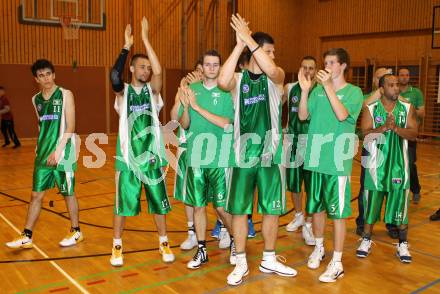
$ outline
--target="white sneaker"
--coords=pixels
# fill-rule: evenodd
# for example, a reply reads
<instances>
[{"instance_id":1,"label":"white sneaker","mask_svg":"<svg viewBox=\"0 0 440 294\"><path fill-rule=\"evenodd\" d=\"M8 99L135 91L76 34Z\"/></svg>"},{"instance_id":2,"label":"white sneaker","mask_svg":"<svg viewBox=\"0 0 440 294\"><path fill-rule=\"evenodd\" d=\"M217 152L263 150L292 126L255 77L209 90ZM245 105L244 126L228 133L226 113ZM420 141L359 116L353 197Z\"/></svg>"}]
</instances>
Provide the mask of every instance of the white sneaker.
<instances>
[{"instance_id":1,"label":"white sneaker","mask_svg":"<svg viewBox=\"0 0 440 294\"><path fill-rule=\"evenodd\" d=\"M341 278L344 276L344 272L342 264L342 262L338 261L333 261L332 259L328 265L326 271L319 277L319 281L327 283L331 283L336 281L336 280Z\"/></svg>"},{"instance_id":2,"label":"white sneaker","mask_svg":"<svg viewBox=\"0 0 440 294\"><path fill-rule=\"evenodd\" d=\"M313 246L315 245L315 239L313 234L312 225L311 223L304 223L306 224L302 226L302 236L304 240L306 245Z\"/></svg>"},{"instance_id":3,"label":"white sneaker","mask_svg":"<svg viewBox=\"0 0 440 294\"><path fill-rule=\"evenodd\" d=\"M296 213L294 219L286 226L286 230L289 232L293 232L298 230L298 228L304 225L305 221L304 215L301 211L300 213Z\"/></svg>"},{"instance_id":4,"label":"white sneaker","mask_svg":"<svg viewBox=\"0 0 440 294\"><path fill-rule=\"evenodd\" d=\"M319 268L320 264L320 262L324 259L325 255L325 251L323 246L315 246L314 250L310 256L309 255L307 266L311 269L315 269Z\"/></svg>"},{"instance_id":5,"label":"white sneaker","mask_svg":"<svg viewBox=\"0 0 440 294\"><path fill-rule=\"evenodd\" d=\"M110 259L110 262L112 266L119 267L123 265L123 261L122 246L118 245L117 245L112 248L112 255Z\"/></svg>"},{"instance_id":6,"label":"white sneaker","mask_svg":"<svg viewBox=\"0 0 440 294\"><path fill-rule=\"evenodd\" d=\"M220 231L219 238L219 248L222 249L226 249L230 247L231 240L230 237L229 233L226 228L222 227Z\"/></svg>"},{"instance_id":7,"label":"white sneaker","mask_svg":"<svg viewBox=\"0 0 440 294\"><path fill-rule=\"evenodd\" d=\"M243 258L237 258L237 262L233 271L228 275L227 279L227 283L230 285L235 286L241 284L243 280L243 277L247 276L249 273L247 262L245 257Z\"/></svg>"},{"instance_id":8,"label":"white sneaker","mask_svg":"<svg viewBox=\"0 0 440 294\"><path fill-rule=\"evenodd\" d=\"M263 257L263 259L259 267L259 270L264 273L274 273L283 276L293 277L297 275L297 271L294 269L283 264L287 261L286 260L283 256L279 256L273 255L274 256L269 256ZM276 259L278 259L284 263L280 262Z\"/></svg>"},{"instance_id":9,"label":"white sneaker","mask_svg":"<svg viewBox=\"0 0 440 294\"><path fill-rule=\"evenodd\" d=\"M175 257L170 247L168 242L162 242L159 247L159 251L162 256L162 258L163 262L168 263L170 263L174 261L175 259Z\"/></svg>"},{"instance_id":10,"label":"white sneaker","mask_svg":"<svg viewBox=\"0 0 440 294\"><path fill-rule=\"evenodd\" d=\"M410 263L412 262L412 258L410 253L409 250L409 246L408 242L397 243L397 250L396 254L402 263Z\"/></svg>"},{"instance_id":11,"label":"white sneaker","mask_svg":"<svg viewBox=\"0 0 440 294\"><path fill-rule=\"evenodd\" d=\"M233 242L231 242L230 249L230 264L232 265L236 265L236 261L237 257L236 256L236 252L235 243Z\"/></svg>"},{"instance_id":12,"label":"white sneaker","mask_svg":"<svg viewBox=\"0 0 440 294\"><path fill-rule=\"evenodd\" d=\"M23 248L27 249L33 247L32 239L27 236L23 233L21 235L12 241L10 242L5 243L6 246L10 248L16 249Z\"/></svg>"},{"instance_id":13,"label":"white sneaker","mask_svg":"<svg viewBox=\"0 0 440 294\"><path fill-rule=\"evenodd\" d=\"M60 246L63 247L67 247L75 245L80 242L84 240L83 234L79 231L75 231L74 229L71 229L67 236L61 241L59 243Z\"/></svg>"},{"instance_id":14,"label":"white sneaker","mask_svg":"<svg viewBox=\"0 0 440 294\"><path fill-rule=\"evenodd\" d=\"M367 238L362 238L361 241L362 239L361 243L356 252L356 256L361 258L365 258L370 254L372 245L372 240Z\"/></svg>"},{"instance_id":15,"label":"white sneaker","mask_svg":"<svg viewBox=\"0 0 440 294\"><path fill-rule=\"evenodd\" d=\"M197 240L196 235L193 231L188 231L188 235L187 239L183 242L181 243L180 248L183 250L190 250L197 246L198 244Z\"/></svg>"}]
</instances>

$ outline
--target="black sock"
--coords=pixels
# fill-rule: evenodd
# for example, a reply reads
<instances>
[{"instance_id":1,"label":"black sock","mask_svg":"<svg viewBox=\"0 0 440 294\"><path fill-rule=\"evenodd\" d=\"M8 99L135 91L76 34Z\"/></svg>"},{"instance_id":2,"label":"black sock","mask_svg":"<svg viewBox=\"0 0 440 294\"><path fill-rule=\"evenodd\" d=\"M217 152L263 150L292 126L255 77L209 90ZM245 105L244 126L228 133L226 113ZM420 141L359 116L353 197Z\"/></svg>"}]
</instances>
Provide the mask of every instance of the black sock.
<instances>
[{"instance_id":1,"label":"black sock","mask_svg":"<svg viewBox=\"0 0 440 294\"><path fill-rule=\"evenodd\" d=\"M79 226L77 227L72 227L73 230L77 232L80 232L80 227Z\"/></svg>"},{"instance_id":2,"label":"black sock","mask_svg":"<svg viewBox=\"0 0 440 294\"><path fill-rule=\"evenodd\" d=\"M23 233L29 238L31 239L32 237L32 230L26 229L24 229Z\"/></svg>"},{"instance_id":3,"label":"black sock","mask_svg":"<svg viewBox=\"0 0 440 294\"><path fill-rule=\"evenodd\" d=\"M195 228L193 224L192 226L188 227L188 231L190 232L191 231L195 233Z\"/></svg>"},{"instance_id":4,"label":"black sock","mask_svg":"<svg viewBox=\"0 0 440 294\"><path fill-rule=\"evenodd\" d=\"M252 214L248 214L248 220L252 220Z\"/></svg>"},{"instance_id":5,"label":"black sock","mask_svg":"<svg viewBox=\"0 0 440 294\"><path fill-rule=\"evenodd\" d=\"M206 247L206 240L200 240L198 241L198 245L199 249L201 247Z\"/></svg>"},{"instance_id":6,"label":"black sock","mask_svg":"<svg viewBox=\"0 0 440 294\"><path fill-rule=\"evenodd\" d=\"M407 242L408 227L404 227L406 228L399 228L398 232L399 236L399 243Z\"/></svg>"}]
</instances>

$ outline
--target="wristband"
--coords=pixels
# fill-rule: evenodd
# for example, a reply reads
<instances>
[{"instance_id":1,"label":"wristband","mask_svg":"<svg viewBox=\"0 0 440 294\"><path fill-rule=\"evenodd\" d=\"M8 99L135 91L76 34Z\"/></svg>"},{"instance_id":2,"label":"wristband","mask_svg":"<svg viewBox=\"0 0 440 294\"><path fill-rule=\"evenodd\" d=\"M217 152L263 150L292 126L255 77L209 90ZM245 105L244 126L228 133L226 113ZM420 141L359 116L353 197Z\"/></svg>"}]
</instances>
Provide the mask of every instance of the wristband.
<instances>
[{"instance_id":1,"label":"wristband","mask_svg":"<svg viewBox=\"0 0 440 294\"><path fill-rule=\"evenodd\" d=\"M256 48L251 51L251 55L252 55L260 48L262 47L260 46L259 44Z\"/></svg>"}]
</instances>

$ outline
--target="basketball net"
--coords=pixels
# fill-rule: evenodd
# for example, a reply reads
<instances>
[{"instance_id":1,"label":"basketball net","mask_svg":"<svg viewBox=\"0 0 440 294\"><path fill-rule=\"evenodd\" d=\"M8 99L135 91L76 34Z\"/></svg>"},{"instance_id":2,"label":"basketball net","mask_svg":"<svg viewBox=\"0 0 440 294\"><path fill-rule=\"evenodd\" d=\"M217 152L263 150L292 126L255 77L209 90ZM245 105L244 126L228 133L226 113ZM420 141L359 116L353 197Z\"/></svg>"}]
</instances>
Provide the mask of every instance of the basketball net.
<instances>
[{"instance_id":1,"label":"basketball net","mask_svg":"<svg viewBox=\"0 0 440 294\"><path fill-rule=\"evenodd\" d=\"M79 33L80 25L82 25L78 22L73 22L71 17L69 16L64 16L60 18L60 22L63 29L63 33L65 41L66 40L74 40L79 38Z\"/></svg>"}]
</instances>

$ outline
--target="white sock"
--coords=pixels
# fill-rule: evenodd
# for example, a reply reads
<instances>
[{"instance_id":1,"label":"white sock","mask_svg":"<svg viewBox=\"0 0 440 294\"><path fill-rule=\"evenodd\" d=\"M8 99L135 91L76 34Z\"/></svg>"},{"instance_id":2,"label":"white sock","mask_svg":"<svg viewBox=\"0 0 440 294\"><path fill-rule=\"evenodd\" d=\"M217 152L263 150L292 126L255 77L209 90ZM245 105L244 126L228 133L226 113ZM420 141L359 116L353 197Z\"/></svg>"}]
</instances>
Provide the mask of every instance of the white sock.
<instances>
[{"instance_id":1,"label":"white sock","mask_svg":"<svg viewBox=\"0 0 440 294\"><path fill-rule=\"evenodd\" d=\"M165 236L159 236L159 240L160 244L165 243L163 242L168 242L168 240L167 235L163 235Z\"/></svg>"},{"instance_id":2,"label":"white sock","mask_svg":"<svg viewBox=\"0 0 440 294\"><path fill-rule=\"evenodd\" d=\"M301 210L300 212L296 212L295 215L296 217L299 216L303 215L303 213Z\"/></svg>"},{"instance_id":3,"label":"white sock","mask_svg":"<svg viewBox=\"0 0 440 294\"><path fill-rule=\"evenodd\" d=\"M264 250L263 253L263 257L267 256L271 256L275 255L275 251L268 251Z\"/></svg>"},{"instance_id":4,"label":"white sock","mask_svg":"<svg viewBox=\"0 0 440 294\"><path fill-rule=\"evenodd\" d=\"M275 251L263 251L263 261L266 260L276 259L275 258Z\"/></svg>"},{"instance_id":5,"label":"white sock","mask_svg":"<svg viewBox=\"0 0 440 294\"><path fill-rule=\"evenodd\" d=\"M237 264L243 264L247 265L246 254L245 252L241 252L243 253L238 253L236 254L236 258Z\"/></svg>"},{"instance_id":6,"label":"white sock","mask_svg":"<svg viewBox=\"0 0 440 294\"><path fill-rule=\"evenodd\" d=\"M333 256L332 260L334 261L341 262L342 256L342 252L333 251L335 252L333 252Z\"/></svg>"},{"instance_id":7,"label":"white sock","mask_svg":"<svg viewBox=\"0 0 440 294\"><path fill-rule=\"evenodd\" d=\"M308 226L306 227L311 228L312 227L312 223L310 222L305 222L305 226Z\"/></svg>"},{"instance_id":8,"label":"white sock","mask_svg":"<svg viewBox=\"0 0 440 294\"><path fill-rule=\"evenodd\" d=\"M118 246L118 245L122 247L122 241L121 237L120 239L115 239L114 237L113 242L113 247Z\"/></svg>"},{"instance_id":9,"label":"white sock","mask_svg":"<svg viewBox=\"0 0 440 294\"><path fill-rule=\"evenodd\" d=\"M188 228L190 228L194 226L194 223L189 221L187 223Z\"/></svg>"},{"instance_id":10,"label":"white sock","mask_svg":"<svg viewBox=\"0 0 440 294\"><path fill-rule=\"evenodd\" d=\"M315 238L315 245L319 247L323 247L324 238Z\"/></svg>"}]
</instances>

